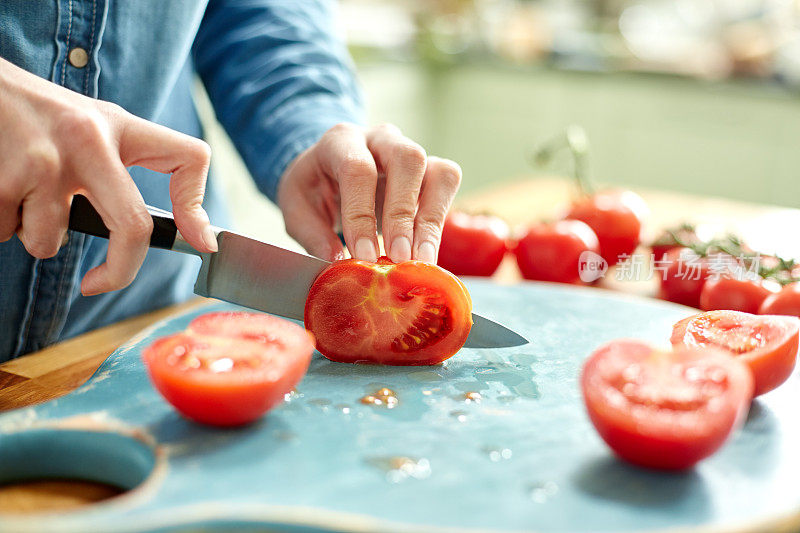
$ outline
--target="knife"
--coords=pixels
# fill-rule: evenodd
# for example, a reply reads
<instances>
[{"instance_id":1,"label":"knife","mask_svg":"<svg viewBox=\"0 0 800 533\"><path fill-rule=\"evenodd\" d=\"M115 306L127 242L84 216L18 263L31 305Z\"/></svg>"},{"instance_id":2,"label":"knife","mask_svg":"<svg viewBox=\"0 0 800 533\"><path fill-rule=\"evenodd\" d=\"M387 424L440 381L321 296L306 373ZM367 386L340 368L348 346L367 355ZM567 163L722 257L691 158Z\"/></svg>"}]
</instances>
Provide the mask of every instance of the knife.
<instances>
[{"instance_id":1,"label":"knife","mask_svg":"<svg viewBox=\"0 0 800 533\"><path fill-rule=\"evenodd\" d=\"M201 257L202 264L194 288L196 294L225 301L288 318L302 321L307 293L315 279L331 262L288 250L223 229L213 228L217 236L218 251L214 253L201 253L189 245L177 229L172 213L150 206L146 206L155 224L150 240L150 247L172 250ZM497 323L473 313L473 325L464 347L474 348L493 348L517 346L529 343L524 337ZM69 229L98 237L109 238L109 231L99 214L85 196L77 195L73 198L69 219Z\"/></svg>"}]
</instances>

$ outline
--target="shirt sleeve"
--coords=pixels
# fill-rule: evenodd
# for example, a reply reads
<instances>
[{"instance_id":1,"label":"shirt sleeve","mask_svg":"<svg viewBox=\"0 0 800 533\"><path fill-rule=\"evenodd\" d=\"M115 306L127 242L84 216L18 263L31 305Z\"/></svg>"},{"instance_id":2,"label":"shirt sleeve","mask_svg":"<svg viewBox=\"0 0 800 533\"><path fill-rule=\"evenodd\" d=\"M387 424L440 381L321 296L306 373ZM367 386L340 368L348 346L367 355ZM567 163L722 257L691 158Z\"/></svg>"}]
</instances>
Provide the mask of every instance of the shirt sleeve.
<instances>
[{"instance_id":1,"label":"shirt sleeve","mask_svg":"<svg viewBox=\"0 0 800 533\"><path fill-rule=\"evenodd\" d=\"M337 36L335 25L335 2L327 0L210 0L193 46L194 63L210 97L218 119L227 131L261 190L274 201L276 197L278 182L286 167L298 154L316 142L327 129L340 122L364 123L364 113L361 95L345 45Z\"/></svg>"}]
</instances>

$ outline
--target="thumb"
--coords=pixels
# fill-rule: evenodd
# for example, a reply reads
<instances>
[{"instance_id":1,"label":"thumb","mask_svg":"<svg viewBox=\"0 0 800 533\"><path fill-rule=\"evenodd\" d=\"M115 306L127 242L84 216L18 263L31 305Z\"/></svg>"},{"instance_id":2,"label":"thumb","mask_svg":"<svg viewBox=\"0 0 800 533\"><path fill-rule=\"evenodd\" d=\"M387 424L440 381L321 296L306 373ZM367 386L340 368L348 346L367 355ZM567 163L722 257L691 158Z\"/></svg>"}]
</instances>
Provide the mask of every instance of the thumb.
<instances>
[{"instance_id":1,"label":"thumb","mask_svg":"<svg viewBox=\"0 0 800 533\"><path fill-rule=\"evenodd\" d=\"M120 159L125 166L141 166L158 172L171 174L170 185L170 193L176 225L188 243L201 252L217 252L217 242L207 214L202 206L211 153L210 148L204 141L145 120L123 111L118 111L116 119L121 126L118 137Z\"/></svg>"}]
</instances>

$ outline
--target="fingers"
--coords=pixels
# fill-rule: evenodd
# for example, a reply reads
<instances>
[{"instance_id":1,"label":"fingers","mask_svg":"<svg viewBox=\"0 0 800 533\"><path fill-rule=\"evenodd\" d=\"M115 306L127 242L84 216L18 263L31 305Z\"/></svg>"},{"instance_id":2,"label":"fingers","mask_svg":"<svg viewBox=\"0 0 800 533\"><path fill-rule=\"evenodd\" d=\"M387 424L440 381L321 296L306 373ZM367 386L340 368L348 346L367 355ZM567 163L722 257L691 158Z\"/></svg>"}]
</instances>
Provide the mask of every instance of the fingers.
<instances>
[{"instance_id":1,"label":"fingers","mask_svg":"<svg viewBox=\"0 0 800 533\"><path fill-rule=\"evenodd\" d=\"M382 229L388 257L396 263L412 259L412 245L419 194L426 168L427 157L425 151L417 144L402 135L396 127L389 125L384 125L371 130L367 137L368 147L386 176L386 187L382 218Z\"/></svg>"},{"instance_id":2,"label":"fingers","mask_svg":"<svg viewBox=\"0 0 800 533\"><path fill-rule=\"evenodd\" d=\"M301 245L309 254L328 261L344 259L345 255L341 242L332 229L331 220L315 206L311 205L303 195L298 195L296 203L286 210L284 218L287 233Z\"/></svg>"},{"instance_id":3,"label":"fingers","mask_svg":"<svg viewBox=\"0 0 800 533\"><path fill-rule=\"evenodd\" d=\"M445 217L461 182L462 175L460 167L452 161L435 157L429 157L420 195L418 212L415 221L414 229L413 258L430 263L435 263L437 259L442 229Z\"/></svg>"},{"instance_id":4,"label":"fingers","mask_svg":"<svg viewBox=\"0 0 800 533\"><path fill-rule=\"evenodd\" d=\"M6 190L0 190L0 242L4 242L10 239L16 232L20 224L20 208L18 196Z\"/></svg>"},{"instance_id":5,"label":"fingers","mask_svg":"<svg viewBox=\"0 0 800 533\"><path fill-rule=\"evenodd\" d=\"M341 124L328 131L321 140L317 156L317 162L327 175L331 176L338 182L340 191L342 227L346 243L353 257L367 261L376 261L378 256L377 227L375 212L375 199L377 179L377 166L367 146L362 130L354 125Z\"/></svg>"},{"instance_id":6,"label":"fingers","mask_svg":"<svg viewBox=\"0 0 800 533\"><path fill-rule=\"evenodd\" d=\"M41 193L42 189L38 189L25 198L22 207L21 223L17 233L20 240L28 252L32 256L42 259L51 258L57 254L64 241L69 219L69 200L66 196L59 198Z\"/></svg>"},{"instance_id":7,"label":"fingers","mask_svg":"<svg viewBox=\"0 0 800 533\"><path fill-rule=\"evenodd\" d=\"M97 161L85 167L85 172L96 172L109 178L105 182L84 192L100 215L110 232L107 256L105 262L89 271L84 277L81 286L82 295L88 296L124 288L132 282L145 257L153 227L152 219L137 188L122 165L112 160L103 162Z\"/></svg>"},{"instance_id":8,"label":"fingers","mask_svg":"<svg viewBox=\"0 0 800 533\"><path fill-rule=\"evenodd\" d=\"M142 166L158 172L171 173L170 186L170 193L175 221L184 238L196 249L203 252L217 252L217 241L207 215L202 205L210 162L210 147L203 141L125 113L121 119L123 123L119 136L119 154L124 166Z\"/></svg>"}]
</instances>

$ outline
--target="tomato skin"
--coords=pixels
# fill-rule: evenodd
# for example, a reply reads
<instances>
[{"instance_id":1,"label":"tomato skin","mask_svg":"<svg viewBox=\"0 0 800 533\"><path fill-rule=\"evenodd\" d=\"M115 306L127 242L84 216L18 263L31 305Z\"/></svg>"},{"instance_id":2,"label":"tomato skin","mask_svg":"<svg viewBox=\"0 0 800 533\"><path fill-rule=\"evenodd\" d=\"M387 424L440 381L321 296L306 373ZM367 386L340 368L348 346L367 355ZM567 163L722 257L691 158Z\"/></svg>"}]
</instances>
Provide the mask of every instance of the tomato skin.
<instances>
[{"instance_id":1,"label":"tomato skin","mask_svg":"<svg viewBox=\"0 0 800 533\"><path fill-rule=\"evenodd\" d=\"M599 252L598 238L587 224L578 220L563 220L552 223L541 223L530 226L518 242L514 252L521 274L525 279L576 284L581 283L579 272L579 257L585 251Z\"/></svg>"},{"instance_id":2,"label":"tomato skin","mask_svg":"<svg viewBox=\"0 0 800 533\"><path fill-rule=\"evenodd\" d=\"M675 323L671 337L672 344L699 347L709 346L726 350L749 367L754 377L754 396L758 396L776 388L788 379L796 364L800 323L796 319L779 316L755 315L736 311L719 310L700 313Z\"/></svg>"},{"instance_id":3,"label":"tomato skin","mask_svg":"<svg viewBox=\"0 0 800 533\"><path fill-rule=\"evenodd\" d=\"M581 377L582 392L589 417L601 437L619 457L636 465L663 470L682 470L713 454L746 418L752 392L752 377L744 365L721 350L678 347L671 352L659 352L642 341L624 339L611 342L597 349L585 362Z\"/></svg>"},{"instance_id":4,"label":"tomato skin","mask_svg":"<svg viewBox=\"0 0 800 533\"><path fill-rule=\"evenodd\" d=\"M164 398L186 417L204 424L226 427L250 423L281 402L285 396L305 375L313 352L312 337L297 325L276 317L252 313L210 313L196 318L186 331L158 339L141 353L151 380ZM232 368L223 370L211 370L213 364L223 359L231 363ZM237 335L237 328L241 329L243 324L252 335Z\"/></svg>"},{"instance_id":5,"label":"tomato skin","mask_svg":"<svg viewBox=\"0 0 800 533\"><path fill-rule=\"evenodd\" d=\"M327 358L337 362L394 365L429 365L439 363L453 356L465 343L472 325L472 304L468 291L460 279L438 266L418 261L411 261L395 264L383 256L375 263L351 259L334 262L319 275L309 291L304 314L306 327L315 335L318 350Z\"/></svg>"},{"instance_id":6,"label":"tomato skin","mask_svg":"<svg viewBox=\"0 0 800 533\"><path fill-rule=\"evenodd\" d=\"M708 278L712 276L711 263L708 258L701 257L688 248L677 248L668 252L664 261L666 268L663 272L660 282L661 284L660 297L672 302L693 307L699 307L702 290Z\"/></svg>"},{"instance_id":7,"label":"tomato skin","mask_svg":"<svg viewBox=\"0 0 800 533\"><path fill-rule=\"evenodd\" d=\"M763 301L777 290L770 284L764 282L763 278L753 279L748 278L719 277L706 280L701 291L700 298L700 308L705 311L716 310L734 310L753 314L757 313Z\"/></svg>"},{"instance_id":8,"label":"tomato skin","mask_svg":"<svg viewBox=\"0 0 800 533\"><path fill-rule=\"evenodd\" d=\"M778 292L770 295L763 301L758 310L758 314L767 315L780 315L800 317L800 283L795 282L785 286Z\"/></svg>"},{"instance_id":9,"label":"tomato skin","mask_svg":"<svg viewBox=\"0 0 800 533\"><path fill-rule=\"evenodd\" d=\"M509 228L505 221L496 216L472 215L460 212L451 212L446 218L443 228L437 264L455 275L482 276L490 276L496 271L508 249L507 241L509 234Z\"/></svg>"},{"instance_id":10,"label":"tomato skin","mask_svg":"<svg viewBox=\"0 0 800 533\"><path fill-rule=\"evenodd\" d=\"M640 243L644 222L648 213L647 205L641 197L632 191L605 191L589 196L582 197L573 204L565 218L580 220L590 226L599 240L600 254L611 267L620 261L620 255L632 254Z\"/></svg>"}]
</instances>

